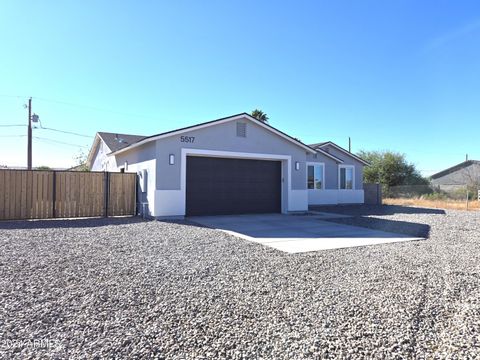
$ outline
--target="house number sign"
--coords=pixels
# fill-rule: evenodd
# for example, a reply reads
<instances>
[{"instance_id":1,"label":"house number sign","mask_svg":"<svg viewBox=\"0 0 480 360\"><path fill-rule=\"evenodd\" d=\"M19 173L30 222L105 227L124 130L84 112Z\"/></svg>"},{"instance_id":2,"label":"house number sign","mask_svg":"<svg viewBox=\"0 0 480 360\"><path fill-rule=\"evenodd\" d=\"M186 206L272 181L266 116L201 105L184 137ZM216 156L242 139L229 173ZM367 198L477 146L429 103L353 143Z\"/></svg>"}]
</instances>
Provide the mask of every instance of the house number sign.
<instances>
[{"instance_id":1,"label":"house number sign","mask_svg":"<svg viewBox=\"0 0 480 360\"><path fill-rule=\"evenodd\" d=\"M180 136L180 141L186 143L194 143L195 139L195 137L191 136Z\"/></svg>"}]
</instances>

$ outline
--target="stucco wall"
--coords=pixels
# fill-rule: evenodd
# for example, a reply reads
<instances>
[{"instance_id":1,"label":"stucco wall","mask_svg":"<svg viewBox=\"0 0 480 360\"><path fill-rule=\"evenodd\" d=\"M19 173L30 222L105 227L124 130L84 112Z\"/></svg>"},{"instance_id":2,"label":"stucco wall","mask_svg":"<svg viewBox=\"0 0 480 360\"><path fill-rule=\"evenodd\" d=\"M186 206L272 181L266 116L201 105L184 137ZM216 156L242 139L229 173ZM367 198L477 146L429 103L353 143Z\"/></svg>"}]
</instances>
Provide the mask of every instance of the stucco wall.
<instances>
[{"instance_id":1,"label":"stucco wall","mask_svg":"<svg viewBox=\"0 0 480 360\"><path fill-rule=\"evenodd\" d=\"M247 120L247 136L243 138L236 135L236 121L219 124L158 140L156 146L157 170L157 190L180 190L181 164L181 148L209 150L268 154L292 156L291 166L292 190L306 190L306 171L305 167L306 151L293 143L276 135L260 126ZM175 165L168 165L169 154L175 154ZM181 142L181 136L194 138L193 142ZM300 170L294 170L296 160L301 163Z\"/></svg>"},{"instance_id":2,"label":"stucco wall","mask_svg":"<svg viewBox=\"0 0 480 360\"><path fill-rule=\"evenodd\" d=\"M111 168L110 162L114 159L107 156L107 154L111 152L110 150L101 139L100 141L95 154L94 153L93 162L91 167L91 171L110 171L110 166Z\"/></svg>"},{"instance_id":3,"label":"stucco wall","mask_svg":"<svg viewBox=\"0 0 480 360\"><path fill-rule=\"evenodd\" d=\"M155 216L155 204L156 182L156 146L155 142L151 142L139 147L133 151L122 153L111 158L112 167L110 171L117 171L127 163L126 172L136 173L140 175L137 181L141 182L144 175L142 170L146 170L145 187L142 191L141 186L137 187L137 197L140 213L145 209L146 213L145 215Z\"/></svg>"},{"instance_id":4,"label":"stucco wall","mask_svg":"<svg viewBox=\"0 0 480 360\"><path fill-rule=\"evenodd\" d=\"M325 167L325 189L330 190L334 190L338 189L338 163L334 160L324 155L319 153L316 157L312 154L307 155L307 162L318 163L323 163ZM306 182L306 177L305 180Z\"/></svg>"},{"instance_id":5,"label":"stucco wall","mask_svg":"<svg viewBox=\"0 0 480 360\"><path fill-rule=\"evenodd\" d=\"M328 146L321 149L326 151L332 155L339 158L343 160L343 165L351 165L355 166L355 190L363 190L363 169L364 165L362 163L331 146ZM336 177L337 181L336 187L338 190L338 168Z\"/></svg>"},{"instance_id":6,"label":"stucco wall","mask_svg":"<svg viewBox=\"0 0 480 360\"><path fill-rule=\"evenodd\" d=\"M151 160L156 159L156 146L155 142L151 142L143 145L131 151L124 152L119 154L115 156L114 162L117 169L124 166L127 161L128 165L147 161ZM131 172L128 169L127 167L127 172Z\"/></svg>"}]
</instances>

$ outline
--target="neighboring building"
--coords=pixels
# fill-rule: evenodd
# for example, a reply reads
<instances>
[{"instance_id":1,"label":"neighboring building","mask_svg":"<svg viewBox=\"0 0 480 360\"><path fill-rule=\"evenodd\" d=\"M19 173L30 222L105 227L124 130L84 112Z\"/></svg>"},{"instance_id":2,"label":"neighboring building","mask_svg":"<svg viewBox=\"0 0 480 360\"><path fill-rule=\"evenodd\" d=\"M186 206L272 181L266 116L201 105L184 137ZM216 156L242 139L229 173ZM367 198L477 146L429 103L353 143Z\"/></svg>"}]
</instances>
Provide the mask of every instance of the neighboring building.
<instances>
[{"instance_id":1,"label":"neighboring building","mask_svg":"<svg viewBox=\"0 0 480 360\"><path fill-rule=\"evenodd\" d=\"M155 217L246 213L291 212L308 210L310 204L328 204L363 203L363 167L366 162L331 142L316 144L309 146L261 121L243 113L228 117L147 137L141 137L135 142L131 138L128 145L112 150L112 138L106 139L105 133L98 134L89 156L89 166L93 170L136 172L139 176L139 202L148 214ZM127 134L117 136L127 141Z\"/></svg>"},{"instance_id":2,"label":"neighboring building","mask_svg":"<svg viewBox=\"0 0 480 360\"><path fill-rule=\"evenodd\" d=\"M480 187L480 161L474 160L468 160L437 173L431 176L431 184L441 190L449 192L465 188L467 186L471 187L473 186Z\"/></svg>"}]
</instances>

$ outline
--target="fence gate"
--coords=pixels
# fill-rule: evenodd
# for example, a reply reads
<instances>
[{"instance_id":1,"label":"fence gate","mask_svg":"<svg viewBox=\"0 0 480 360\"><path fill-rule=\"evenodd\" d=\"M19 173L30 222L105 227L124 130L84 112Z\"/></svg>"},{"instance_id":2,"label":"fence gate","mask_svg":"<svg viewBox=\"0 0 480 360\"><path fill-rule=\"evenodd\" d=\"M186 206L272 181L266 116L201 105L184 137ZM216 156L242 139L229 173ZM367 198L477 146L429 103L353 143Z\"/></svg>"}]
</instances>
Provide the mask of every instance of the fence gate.
<instances>
[{"instance_id":1,"label":"fence gate","mask_svg":"<svg viewBox=\"0 0 480 360\"><path fill-rule=\"evenodd\" d=\"M79 217L117 216L124 215L135 215L136 209L136 174L130 173L84 172L65 171L9 170L1 169L0 174L0 220L35 219Z\"/></svg>"}]
</instances>

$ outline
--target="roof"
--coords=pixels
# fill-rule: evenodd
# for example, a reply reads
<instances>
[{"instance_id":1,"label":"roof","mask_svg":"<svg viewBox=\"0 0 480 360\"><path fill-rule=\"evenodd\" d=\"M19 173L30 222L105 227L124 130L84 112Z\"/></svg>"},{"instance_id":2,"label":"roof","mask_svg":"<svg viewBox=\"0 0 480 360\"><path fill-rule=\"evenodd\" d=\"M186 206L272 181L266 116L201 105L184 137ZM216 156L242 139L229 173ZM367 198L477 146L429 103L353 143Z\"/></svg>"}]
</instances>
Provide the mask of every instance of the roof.
<instances>
[{"instance_id":1,"label":"roof","mask_svg":"<svg viewBox=\"0 0 480 360\"><path fill-rule=\"evenodd\" d=\"M333 159L334 160L340 163L341 163L345 162L341 159L337 157L332 154L328 153L328 152L323 150L319 148L315 150L317 151L317 152L322 154Z\"/></svg>"},{"instance_id":2,"label":"roof","mask_svg":"<svg viewBox=\"0 0 480 360\"><path fill-rule=\"evenodd\" d=\"M97 132L92 146L88 155L86 163L89 168L92 166L93 157L100 142L100 140L104 142L107 147L112 151L117 151L130 145L146 137L145 136L139 135L121 134L117 133L101 132Z\"/></svg>"},{"instance_id":3,"label":"roof","mask_svg":"<svg viewBox=\"0 0 480 360\"><path fill-rule=\"evenodd\" d=\"M479 164L480 166L480 161L476 160L468 160L458 164L432 175L431 176L432 179L436 179L452 173L465 168L474 164Z\"/></svg>"},{"instance_id":4,"label":"roof","mask_svg":"<svg viewBox=\"0 0 480 360\"><path fill-rule=\"evenodd\" d=\"M139 141L145 138L147 136L140 135L120 134L116 133L102 132L97 132L100 137L112 152L117 151Z\"/></svg>"},{"instance_id":5,"label":"roof","mask_svg":"<svg viewBox=\"0 0 480 360\"><path fill-rule=\"evenodd\" d=\"M313 144L309 144L309 146L313 148L317 148L322 146L328 143L328 141L324 142L322 142Z\"/></svg>"},{"instance_id":6,"label":"roof","mask_svg":"<svg viewBox=\"0 0 480 360\"><path fill-rule=\"evenodd\" d=\"M266 123L259 120L244 112L242 113L194 125L154 135L141 139L136 142L117 150L113 150L109 155L117 154L137 147L149 142L171 136L180 134L184 132L195 130L206 127L234 120L241 118L245 118L257 124L295 144L301 147L305 150L311 153L316 153L316 151L307 145L298 140Z\"/></svg>"},{"instance_id":7,"label":"roof","mask_svg":"<svg viewBox=\"0 0 480 360\"><path fill-rule=\"evenodd\" d=\"M327 141L325 142L321 142L313 144L308 145L316 150L320 150L323 148L327 146L332 146L346 155L368 166L370 163L356 155L345 149L336 144L331 141Z\"/></svg>"}]
</instances>

